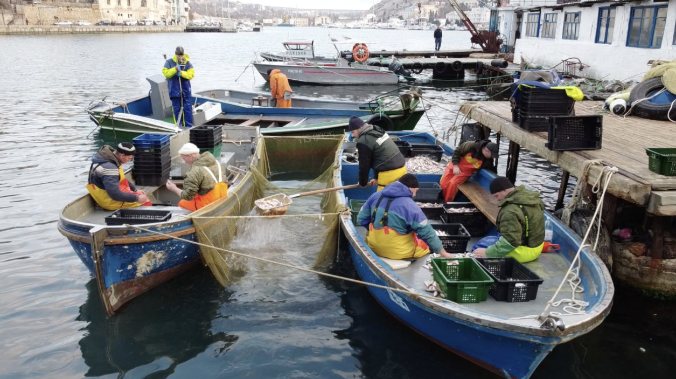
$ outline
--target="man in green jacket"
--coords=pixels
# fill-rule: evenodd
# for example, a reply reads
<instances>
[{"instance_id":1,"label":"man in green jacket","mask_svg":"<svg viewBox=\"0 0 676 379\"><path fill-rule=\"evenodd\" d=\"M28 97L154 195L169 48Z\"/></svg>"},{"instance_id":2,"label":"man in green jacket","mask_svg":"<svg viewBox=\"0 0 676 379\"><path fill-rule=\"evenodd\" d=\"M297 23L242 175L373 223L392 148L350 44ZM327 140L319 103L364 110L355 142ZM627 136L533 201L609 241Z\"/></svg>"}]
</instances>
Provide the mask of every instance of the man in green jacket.
<instances>
[{"instance_id":1,"label":"man in green jacket","mask_svg":"<svg viewBox=\"0 0 676 379\"><path fill-rule=\"evenodd\" d=\"M479 248L473 251L473 257L512 257L522 263L533 261L538 258L542 251L545 233L544 205L540 199L538 192L528 190L523 186L515 187L506 177L499 177L490 182L490 192L497 201L500 208L497 218L497 227L501 236L495 244L487 248Z\"/></svg>"},{"instance_id":2,"label":"man in green jacket","mask_svg":"<svg viewBox=\"0 0 676 379\"><path fill-rule=\"evenodd\" d=\"M359 159L359 183L362 187L368 184L373 185L378 185L378 191L380 191L386 186L394 182L402 176L407 173L405 165L406 161L396 144L382 128L366 123L358 117L352 116L349 121L348 129L352 134L353 139L357 142L357 147ZM373 169L375 178L368 182L369 169Z\"/></svg>"}]
</instances>

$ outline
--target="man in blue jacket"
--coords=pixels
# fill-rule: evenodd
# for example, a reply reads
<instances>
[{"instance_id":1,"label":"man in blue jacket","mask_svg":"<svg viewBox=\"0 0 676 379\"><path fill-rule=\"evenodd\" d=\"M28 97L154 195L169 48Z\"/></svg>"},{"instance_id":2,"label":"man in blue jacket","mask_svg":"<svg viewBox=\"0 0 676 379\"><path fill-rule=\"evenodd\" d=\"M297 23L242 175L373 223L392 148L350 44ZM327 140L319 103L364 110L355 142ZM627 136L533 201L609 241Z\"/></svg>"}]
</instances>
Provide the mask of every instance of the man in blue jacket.
<instances>
[{"instance_id":1,"label":"man in blue jacket","mask_svg":"<svg viewBox=\"0 0 676 379\"><path fill-rule=\"evenodd\" d=\"M193 126L193 116L191 98L191 86L190 82L194 77L194 69L188 55L184 53L183 47L178 46L173 57L166 60L162 72L168 82L169 88L169 95L172 102L175 123L184 127L189 128Z\"/></svg>"},{"instance_id":2,"label":"man in blue jacket","mask_svg":"<svg viewBox=\"0 0 676 379\"><path fill-rule=\"evenodd\" d=\"M369 228L366 240L367 244L378 256L391 259L420 258L431 252L438 253L443 257L452 257L444 249L441 241L420 208L412 198L417 193L419 186L417 178L412 174L405 174L396 181L386 186L382 191L372 194L368 199L358 214L358 224Z\"/></svg>"}]
</instances>

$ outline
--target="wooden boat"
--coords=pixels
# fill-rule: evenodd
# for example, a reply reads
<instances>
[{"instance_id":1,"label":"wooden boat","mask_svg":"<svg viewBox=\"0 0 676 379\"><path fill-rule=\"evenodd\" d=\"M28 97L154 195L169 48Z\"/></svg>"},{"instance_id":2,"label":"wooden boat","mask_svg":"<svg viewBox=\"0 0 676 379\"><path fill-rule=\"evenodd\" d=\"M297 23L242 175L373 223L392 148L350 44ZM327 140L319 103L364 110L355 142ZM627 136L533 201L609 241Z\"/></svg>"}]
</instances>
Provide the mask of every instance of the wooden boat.
<instances>
[{"instance_id":1,"label":"wooden boat","mask_svg":"<svg viewBox=\"0 0 676 379\"><path fill-rule=\"evenodd\" d=\"M393 130L412 130L424 113L417 100L395 101L381 109L377 102L366 103L320 100L294 96L291 108L276 108L269 105L269 94L234 90L217 89L198 92L193 95L194 111L194 126L205 125L234 125L260 127L262 135L289 135L330 134L344 133L350 116L360 116L366 121L376 114L384 114L391 122ZM104 134L128 139L145 133L162 134L176 134L183 128L175 124L166 82L161 74L147 78L151 84L150 94L122 102L101 101L92 103L85 109L92 121L101 128Z\"/></svg>"},{"instance_id":2,"label":"wooden boat","mask_svg":"<svg viewBox=\"0 0 676 379\"><path fill-rule=\"evenodd\" d=\"M315 55L314 46L314 40L290 40L282 43L285 49L283 52L276 53L266 52L260 53L260 56L267 61L273 62L294 61L307 61L320 64L331 64L335 65L335 58L329 58Z\"/></svg>"},{"instance_id":3,"label":"wooden boat","mask_svg":"<svg viewBox=\"0 0 676 379\"><path fill-rule=\"evenodd\" d=\"M105 218L114 212L100 209L88 194L80 197L65 207L59 216L58 231L67 238L75 252L94 277L107 314L112 315L132 299L189 269L200 261L199 246L171 238L178 237L191 241L197 241L196 231L190 217L209 212L225 215L234 212L247 213L251 208L243 209L238 205L252 195L253 175L249 172L237 174L230 170L229 179L232 183L228 197L221 199L198 211L191 213L177 206L179 198L164 187L141 187L153 202L163 204L159 206L134 208L171 211L171 218L166 221L139 225L151 231L143 231L123 225L116 226L106 225ZM240 144L227 144L221 153L221 163L233 163L241 167L244 162L251 161L254 166L261 158L261 150L256 143L258 137L256 128L239 131ZM181 133L171 137L172 156L176 156L179 148L189 141L189 133ZM161 232L167 236L161 236L154 232Z\"/></svg>"},{"instance_id":4,"label":"wooden boat","mask_svg":"<svg viewBox=\"0 0 676 379\"><path fill-rule=\"evenodd\" d=\"M487 301L476 303L458 303L421 297L415 294L426 294L424 281L432 278L431 272L423 266L425 258L419 259L406 268L395 271L372 251L365 242L366 228L355 226L349 214L341 215L340 225L349 243L349 249L355 268L363 281L415 293L410 295L380 288L368 287L375 299L396 318L419 333L451 351L505 378L529 378L543 359L557 346L589 332L600 324L609 313L615 288L606 267L593 251L587 248L581 251L580 277L585 290L576 296L589 304L581 314L556 316L553 312L563 312L558 308L550 308L548 313L537 319L561 282L581 243L576 235L550 214L545 215L553 225L553 243L561 245L561 252L544 254L537 260L524 265L544 279L535 300L524 302L499 302L489 297ZM484 213L491 213L487 185L496 175L486 170L481 170L460 188ZM452 154L453 149L425 133L392 132L391 135L405 141L442 146L447 157ZM338 186L358 182L358 164L343 161L334 185ZM375 190L372 186L340 192L341 200L345 205L350 200L366 199ZM417 175L420 182L439 182L440 174ZM566 283L557 299L572 297L569 287ZM494 226L488 234L496 233ZM470 241L469 248L476 241Z\"/></svg>"}]
</instances>

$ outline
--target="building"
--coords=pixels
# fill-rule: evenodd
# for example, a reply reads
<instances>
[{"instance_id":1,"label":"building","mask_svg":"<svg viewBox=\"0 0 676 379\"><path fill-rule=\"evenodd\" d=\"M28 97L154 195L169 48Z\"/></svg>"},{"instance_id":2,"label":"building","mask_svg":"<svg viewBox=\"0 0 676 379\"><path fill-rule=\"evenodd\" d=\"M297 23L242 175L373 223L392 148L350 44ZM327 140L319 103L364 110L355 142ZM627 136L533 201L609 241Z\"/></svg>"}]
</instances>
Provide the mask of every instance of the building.
<instances>
[{"instance_id":1,"label":"building","mask_svg":"<svg viewBox=\"0 0 676 379\"><path fill-rule=\"evenodd\" d=\"M469 11L465 12L468 17L472 22L478 30L485 30L489 29L491 11L489 9L481 7L476 7L469 10Z\"/></svg>"},{"instance_id":2,"label":"building","mask_svg":"<svg viewBox=\"0 0 676 379\"><path fill-rule=\"evenodd\" d=\"M330 17L326 16L316 16L314 20L314 25L319 26L323 25L327 25L331 23L331 21Z\"/></svg>"},{"instance_id":3,"label":"building","mask_svg":"<svg viewBox=\"0 0 676 379\"><path fill-rule=\"evenodd\" d=\"M556 4L535 0L513 0L505 7L498 8L498 27L500 32L505 35L507 48L514 47L514 63L525 61L547 67L558 67L573 71L578 75L598 79L639 80L648 69L648 60L676 60L676 0L660 1L636 1L629 3L621 1L589 1L561 0ZM563 61L570 58L580 59L581 64L574 63L562 66Z\"/></svg>"},{"instance_id":4,"label":"building","mask_svg":"<svg viewBox=\"0 0 676 379\"><path fill-rule=\"evenodd\" d=\"M113 22L122 22L136 20L149 19L155 21L164 21L168 23L178 19L174 17L175 6L172 2L180 1L181 3L185 0L97 0L100 13L100 20L105 20ZM180 16L184 16L184 20L187 20L187 10ZM186 2L185 7L189 8Z\"/></svg>"},{"instance_id":5,"label":"building","mask_svg":"<svg viewBox=\"0 0 676 379\"><path fill-rule=\"evenodd\" d=\"M292 25L300 27L301 26L309 26L309 19L306 17L297 17L290 20Z\"/></svg>"}]
</instances>

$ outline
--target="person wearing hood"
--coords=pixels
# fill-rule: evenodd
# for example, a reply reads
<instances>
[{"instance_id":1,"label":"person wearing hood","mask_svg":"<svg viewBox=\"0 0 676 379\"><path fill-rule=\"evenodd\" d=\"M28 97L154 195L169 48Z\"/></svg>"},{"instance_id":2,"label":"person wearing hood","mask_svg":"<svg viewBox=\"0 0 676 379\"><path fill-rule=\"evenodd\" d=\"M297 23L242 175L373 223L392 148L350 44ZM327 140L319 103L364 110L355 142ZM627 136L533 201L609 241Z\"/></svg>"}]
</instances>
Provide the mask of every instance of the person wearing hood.
<instances>
[{"instance_id":1,"label":"person wearing hood","mask_svg":"<svg viewBox=\"0 0 676 379\"><path fill-rule=\"evenodd\" d=\"M178 46L175 51L175 55L171 58L166 60L162 72L168 82L169 88L169 96L172 102L172 106L174 114L174 120L175 124L188 128L193 127L193 115L191 97L191 81L195 75L193 66L188 55L184 53L184 47Z\"/></svg>"},{"instance_id":2,"label":"person wearing hood","mask_svg":"<svg viewBox=\"0 0 676 379\"><path fill-rule=\"evenodd\" d=\"M478 248L473 251L474 257L512 257L522 263L533 261L540 256L544 244L545 228L544 205L539 196L539 192L528 190L523 186L515 187L506 177L498 177L491 181L489 186L491 194L498 202L500 209L497 218L497 226L500 236L497 242L487 248Z\"/></svg>"},{"instance_id":3,"label":"person wearing hood","mask_svg":"<svg viewBox=\"0 0 676 379\"><path fill-rule=\"evenodd\" d=\"M358 214L358 224L368 228L366 240L367 244L378 256L390 259L397 259L420 258L431 252L438 253L443 257L452 257L444 249L441 241L420 208L412 198L417 193L419 186L417 178L412 174L405 174L396 181L370 196Z\"/></svg>"},{"instance_id":4,"label":"person wearing hood","mask_svg":"<svg viewBox=\"0 0 676 379\"><path fill-rule=\"evenodd\" d=\"M291 97L293 93L288 80L287 76L278 69L269 69L267 73L269 77L269 81L271 90L271 97L276 103L276 107L281 108L291 108Z\"/></svg>"},{"instance_id":5,"label":"person wearing hood","mask_svg":"<svg viewBox=\"0 0 676 379\"><path fill-rule=\"evenodd\" d=\"M200 154L199 147L191 143L186 143L179 151L182 160L191 167L186 176L183 183L183 190L179 189L173 182L167 181L166 188L178 195L181 199L178 206L191 211L196 211L219 199L227 196L228 186L224 179L224 173L220 163L209 151Z\"/></svg>"},{"instance_id":6,"label":"person wearing hood","mask_svg":"<svg viewBox=\"0 0 676 379\"><path fill-rule=\"evenodd\" d=\"M406 162L398 147L385 131L380 127L366 123L357 116L352 116L349 120L348 128L357 144L359 167L359 185L363 187L368 184L373 185L378 185L378 191L380 191L387 185L391 184L403 175L407 173L406 166ZM368 182L369 169L373 169L375 178Z\"/></svg>"},{"instance_id":7,"label":"person wearing hood","mask_svg":"<svg viewBox=\"0 0 676 379\"><path fill-rule=\"evenodd\" d=\"M440 180L444 202L452 202L457 193L458 186L463 183L480 169L485 161L498 155L498 145L488 140L482 140L478 141L470 141L462 143L455 149L450 162L447 166Z\"/></svg>"},{"instance_id":8,"label":"person wearing hood","mask_svg":"<svg viewBox=\"0 0 676 379\"><path fill-rule=\"evenodd\" d=\"M118 144L116 149L108 145L104 145L93 157L89 172L88 179L87 190L96 203L105 210L113 210L137 207L143 205L152 205L143 191L137 191L134 185L127 180L121 165L130 162L133 158L136 151L132 143L124 142Z\"/></svg>"}]
</instances>

